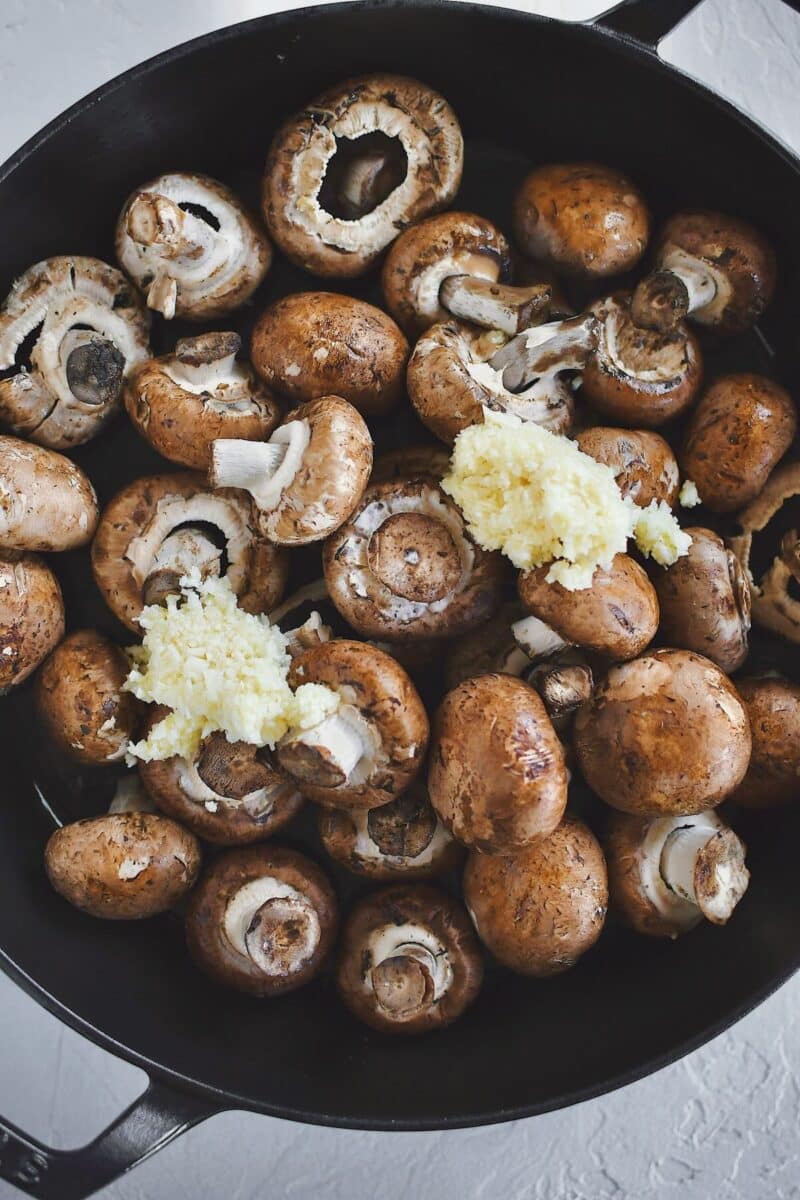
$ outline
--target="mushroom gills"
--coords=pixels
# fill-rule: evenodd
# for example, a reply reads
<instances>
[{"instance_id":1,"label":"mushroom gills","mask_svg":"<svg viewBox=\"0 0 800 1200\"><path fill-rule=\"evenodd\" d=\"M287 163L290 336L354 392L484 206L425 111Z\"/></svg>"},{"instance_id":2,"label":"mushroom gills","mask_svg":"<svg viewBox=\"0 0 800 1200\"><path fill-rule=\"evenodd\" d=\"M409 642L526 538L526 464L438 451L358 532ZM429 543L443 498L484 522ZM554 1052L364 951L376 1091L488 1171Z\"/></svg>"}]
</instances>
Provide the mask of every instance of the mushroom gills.
<instances>
[{"instance_id":1,"label":"mushroom gills","mask_svg":"<svg viewBox=\"0 0 800 1200\"><path fill-rule=\"evenodd\" d=\"M261 511L272 512L279 504L283 494L295 478L310 440L310 428L307 420L289 422L277 429L268 442L255 442L237 439L220 439L213 442L210 478L213 488L232 487L248 491Z\"/></svg>"},{"instance_id":2,"label":"mushroom gills","mask_svg":"<svg viewBox=\"0 0 800 1200\"><path fill-rule=\"evenodd\" d=\"M185 526L177 529L167 536L156 553L142 587L144 605L160 605L165 603L167 596L180 594L180 580L196 569L201 580L220 576L222 572L222 552L212 539L201 529L191 526Z\"/></svg>"},{"instance_id":3,"label":"mushroom gills","mask_svg":"<svg viewBox=\"0 0 800 1200\"><path fill-rule=\"evenodd\" d=\"M514 335L546 320L549 315L552 290L550 284L540 283L523 286L506 285L471 275L462 274L448 276L441 284L439 295L440 303L454 316L491 330L499 330L508 335Z\"/></svg>"},{"instance_id":4,"label":"mushroom gills","mask_svg":"<svg viewBox=\"0 0 800 1200\"><path fill-rule=\"evenodd\" d=\"M270 875L245 883L229 900L224 915L223 932L232 948L244 957L250 958L261 971L270 976L284 977L301 970L315 952L320 942L321 932L319 917L314 907L303 893Z\"/></svg>"},{"instance_id":5,"label":"mushroom gills","mask_svg":"<svg viewBox=\"0 0 800 1200\"><path fill-rule=\"evenodd\" d=\"M365 969L364 984L372 991L379 1006L386 1014L399 1020L410 1019L442 998L452 983L453 974L446 947L427 927L411 923L388 925L374 931L366 946L365 962L372 964Z\"/></svg>"},{"instance_id":6,"label":"mushroom gills","mask_svg":"<svg viewBox=\"0 0 800 1200\"><path fill-rule=\"evenodd\" d=\"M319 786L334 788L347 784L354 786L370 777L380 745L380 737L374 725L363 718L355 706L345 703L337 711L309 730L288 734L278 745L278 759L281 766L299 780Z\"/></svg>"},{"instance_id":7,"label":"mushroom gills","mask_svg":"<svg viewBox=\"0 0 800 1200\"><path fill-rule=\"evenodd\" d=\"M499 374L501 387L512 394L526 390L535 381L554 376L566 370L581 370L597 346L598 322L594 315L584 315L546 324L521 332L493 355L488 364L477 365Z\"/></svg>"}]
</instances>

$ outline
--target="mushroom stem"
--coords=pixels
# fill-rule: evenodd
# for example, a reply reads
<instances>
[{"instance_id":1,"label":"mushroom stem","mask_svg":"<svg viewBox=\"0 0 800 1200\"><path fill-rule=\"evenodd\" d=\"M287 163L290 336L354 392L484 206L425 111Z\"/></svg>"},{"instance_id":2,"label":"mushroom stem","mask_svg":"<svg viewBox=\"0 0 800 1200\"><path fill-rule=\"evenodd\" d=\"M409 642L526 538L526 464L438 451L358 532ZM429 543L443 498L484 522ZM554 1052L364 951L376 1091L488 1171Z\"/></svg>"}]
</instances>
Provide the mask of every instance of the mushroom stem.
<instances>
[{"instance_id":1,"label":"mushroom stem","mask_svg":"<svg viewBox=\"0 0 800 1200\"><path fill-rule=\"evenodd\" d=\"M221 552L211 539L201 530L186 527L175 530L163 541L156 554L149 572L143 584L142 594L144 605L163 604L168 595L180 593L180 579L197 569L202 580L221 574Z\"/></svg>"},{"instance_id":2,"label":"mushroom stem","mask_svg":"<svg viewBox=\"0 0 800 1200\"><path fill-rule=\"evenodd\" d=\"M585 664L576 663L572 664L544 664L530 672L526 679L539 692L549 716L556 730L563 730L579 707L590 699L593 691L593 675L590 667Z\"/></svg>"},{"instance_id":3,"label":"mushroom stem","mask_svg":"<svg viewBox=\"0 0 800 1200\"><path fill-rule=\"evenodd\" d=\"M327 787L337 787L348 781L366 752L366 743L361 724L366 725L362 718L356 718L354 710L346 716L340 712L334 713L309 730L287 735L279 745L277 754L280 765L297 779Z\"/></svg>"},{"instance_id":4,"label":"mushroom stem","mask_svg":"<svg viewBox=\"0 0 800 1200\"><path fill-rule=\"evenodd\" d=\"M182 208L166 196L151 192L141 192L133 200L128 209L126 223L127 232L134 241L144 246L157 246L162 257L167 259L186 258L198 258L211 247L213 231L207 223Z\"/></svg>"},{"instance_id":5,"label":"mushroom stem","mask_svg":"<svg viewBox=\"0 0 800 1200\"><path fill-rule=\"evenodd\" d=\"M512 623L511 629L512 635L519 646L532 661L548 657L568 647L570 643L566 642L556 631L538 618L532 615Z\"/></svg>"},{"instance_id":6,"label":"mushroom stem","mask_svg":"<svg viewBox=\"0 0 800 1200\"><path fill-rule=\"evenodd\" d=\"M374 150L351 159L343 170L338 190L338 198L347 219L356 220L377 208L402 181L402 172L398 156L387 150Z\"/></svg>"},{"instance_id":7,"label":"mushroom stem","mask_svg":"<svg viewBox=\"0 0 800 1200\"><path fill-rule=\"evenodd\" d=\"M293 629L287 630L284 635L287 643L287 651L291 656L295 657L310 647L330 641L332 636L331 627L323 623L319 612L313 611L303 624Z\"/></svg>"},{"instance_id":8,"label":"mushroom stem","mask_svg":"<svg viewBox=\"0 0 800 1200\"><path fill-rule=\"evenodd\" d=\"M410 1017L442 997L452 982L452 970L445 948L430 930L421 925L406 923L377 929L370 939L368 947L372 960L369 979L378 1004L387 1012L396 1017Z\"/></svg>"},{"instance_id":9,"label":"mushroom stem","mask_svg":"<svg viewBox=\"0 0 800 1200\"><path fill-rule=\"evenodd\" d=\"M744 846L731 829L711 830L702 826L686 825L673 830L667 838L661 852L659 870L666 886L679 897L697 906L706 918L716 924L725 924L747 888L749 875L744 863Z\"/></svg>"},{"instance_id":10,"label":"mushroom stem","mask_svg":"<svg viewBox=\"0 0 800 1200\"><path fill-rule=\"evenodd\" d=\"M496 371L501 371L503 387L512 393L521 391L542 376L556 374L562 371L582 369L596 348L598 323L594 316L584 315L543 325L521 332L490 358L490 366Z\"/></svg>"},{"instance_id":11,"label":"mushroom stem","mask_svg":"<svg viewBox=\"0 0 800 1200\"><path fill-rule=\"evenodd\" d=\"M203 334L197 337L180 339L175 346L175 361L169 373L173 380L197 391L214 391L219 384L229 379L234 369L236 356L241 347L241 337L233 332Z\"/></svg>"},{"instance_id":12,"label":"mushroom stem","mask_svg":"<svg viewBox=\"0 0 800 1200\"><path fill-rule=\"evenodd\" d=\"M269 442L255 442L237 439L221 439L213 442L210 480L213 488L228 487L238 488L249 491L261 511L269 512L276 508L284 491L295 477L310 439L308 421L291 421L276 430Z\"/></svg>"},{"instance_id":13,"label":"mushroom stem","mask_svg":"<svg viewBox=\"0 0 800 1200\"><path fill-rule=\"evenodd\" d=\"M300 969L313 954L319 944L321 933L320 922L313 905L303 893L280 879L266 875L243 885L229 900L224 914L224 932L230 945L241 954L248 957L266 974L278 976L288 975Z\"/></svg>"},{"instance_id":14,"label":"mushroom stem","mask_svg":"<svg viewBox=\"0 0 800 1200\"><path fill-rule=\"evenodd\" d=\"M498 329L507 334L514 335L545 320L549 314L552 289L548 284L539 283L522 287L499 284L472 275L454 275L445 279L440 288L439 298L442 305L455 316L489 329Z\"/></svg>"},{"instance_id":15,"label":"mushroom stem","mask_svg":"<svg viewBox=\"0 0 800 1200\"><path fill-rule=\"evenodd\" d=\"M717 293L717 282L712 273L703 262L686 255L681 257L681 261L667 265L645 277L636 287L631 302L631 315L636 325L659 331L667 331L674 328L689 314L704 307L713 301Z\"/></svg>"},{"instance_id":16,"label":"mushroom stem","mask_svg":"<svg viewBox=\"0 0 800 1200\"><path fill-rule=\"evenodd\" d=\"M81 403L97 406L111 405L119 395L126 359L114 343L89 330L72 330L68 331L62 341L60 353L65 369L67 383L74 397Z\"/></svg>"}]
</instances>

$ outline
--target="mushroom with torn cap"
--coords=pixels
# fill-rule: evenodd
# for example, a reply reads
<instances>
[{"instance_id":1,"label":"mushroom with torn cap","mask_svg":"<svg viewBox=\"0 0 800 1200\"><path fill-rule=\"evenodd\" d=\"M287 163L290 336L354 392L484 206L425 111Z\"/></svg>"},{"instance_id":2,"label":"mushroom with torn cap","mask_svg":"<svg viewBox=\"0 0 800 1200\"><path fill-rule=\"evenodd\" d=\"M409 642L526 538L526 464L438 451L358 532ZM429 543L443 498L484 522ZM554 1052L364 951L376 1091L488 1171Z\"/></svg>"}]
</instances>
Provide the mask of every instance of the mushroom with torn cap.
<instances>
[{"instance_id":1,"label":"mushroom with torn cap","mask_svg":"<svg viewBox=\"0 0 800 1200\"><path fill-rule=\"evenodd\" d=\"M751 609L754 622L795 643L800 643L800 601L797 597L797 586L800 581L800 519L795 519L796 497L800 495L800 463L792 462L778 467L767 481L761 492L737 517L739 532L728 540L751 583ZM768 544L770 558L765 559L763 553ZM770 564L765 567L760 564L764 561Z\"/></svg>"},{"instance_id":2,"label":"mushroom with torn cap","mask_svg":"<svg viewBox=\"0 0 800 1200\"><path fill-rule=\"evenodd\" d=\"M636 505L645 509L653 502L664 502L673 509L678 499L680 484L678 463L668 442L658 434L650 431L620 429L601 426L593 426L578 433L575 440L580 450L596 460L610 467L623 497L629 496Z\"/></svg>"},{"instance_id":3,"label":"mushroom with torn cap","mask_svg":"<svg viewBox=\"0 0 800 1200\"><path fill-rule=\"evenodd\" d=\"M59 643L64 634L64 606L60 586L53 572L38 555L10 551L0 555L0 696L24 681Z\"/></svg>"},{"instance_id":4,"label":"mushroom with torn cap","mask_svg":"<svg viewBox=\"0 0 800 1200\"><path fill-rule=\"evenodd\" d=\"M80 468L64 455L11 436L0 436L0 550L62 551L78 548L91 540L98 522L97 498L89 479Z\"/></svg>"},{"instance_id":5,"label":"mushroom with torn cap","mask_svg":"<svg viewBox=\"0 0 800 1200\"><path fill-rule=\"evenodd\" d=\"M752 752L747 774L729 798L742 808L765 809L797 801L800 782L800 685L778 675L771 675L736 679L736 689L747 710L752 734Z\"/></svg>"}]
</instances>

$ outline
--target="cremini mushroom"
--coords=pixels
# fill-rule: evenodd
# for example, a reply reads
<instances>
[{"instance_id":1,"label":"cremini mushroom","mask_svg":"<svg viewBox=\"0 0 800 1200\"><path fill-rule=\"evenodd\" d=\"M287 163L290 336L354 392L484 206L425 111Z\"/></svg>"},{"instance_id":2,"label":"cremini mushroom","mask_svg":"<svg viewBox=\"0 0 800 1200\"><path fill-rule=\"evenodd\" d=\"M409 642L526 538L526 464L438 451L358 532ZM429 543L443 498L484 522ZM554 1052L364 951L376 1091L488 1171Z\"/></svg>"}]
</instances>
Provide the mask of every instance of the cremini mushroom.
<instances>
[{"instance_id":1,"label":"cremini mushroom","mask_svg":"<svg viewBox=\"0 0 800 1200\"><path fill-rule=\"evenodd\" d=\"M762 490L771 472L793 443L797 430L797 408L786 390L766 377L750 373L740 373L720 377L708 388L691 416L680 457L683 474L694 481L702 503L715 512L734 512L754 500Z\"/></svg>"},{"instance_id":2,"label":"cremini mushroom","mask_svg":"<svg viewBox=\"0 0 800 1200\"><path fill-rule=\"evenodd\" d=\"M219 438L254 440L268 438L281 418L281 408L268 388L258 379L250 366L235 359L242 342L235 332L214 332L178 340L174 352L147 361L128 378L124 392L125 407L136 429L165 458L189 468L205 470L210 466L212 441Z\"/></svg>"},{"instance_id":3,"label":"cremini mushroom","mask_svg":"<svg viewBox=\"0 0 800 1200\"><path fill-rule=\"evenodd\" d=\"M264 279L272 260L272 249L256 218L227 186L205 175L176 172L164 174L137 189L127 199L117 222L116 253L121 266L146 295L148 306L169 320L177 316L195 322L222 317L244 304Z\"/></svg>"},{"instance_id":4,"label":"cremini mushroom","mask_svg":"<svg viewBox=\"0 0 800 1200\"><path fill-rule=\"evenodd\" d=\"M56 646L64 635L64 606L61 590L55 575L38 555L10 551L0 554L0 696L26 679Z\"/></svg>"},{"instance_id":5,"label":"cremini mushroom","mask_svg":"<svg viewBox=\"0 0 800 1200\"><path fill-rule=\"evenodd\" d=\"M686 532L692 540L688 553L666 569L654 568L652 576L660 607L660 637L665 644L698 652L711 659L728 675L739 669L747 658L750 623L750 586L737 558L716 533L705 528L688 528Z\"/></svg>"},{"instance_id":6,"label":"cremini mushroom","mask_svg":"<svg viewBox=\"0 0 800 1200\"><path fill-rule=\"evenodd\" d=\"M627 177L611 167L589 162L551 164L538 167L525 177L515 196L513 225L516 239L524 254L552 266L567 275L595 279L630 271L644 254L650 234L650 214L641 192Z\"/></svg>"},{"instance_id":7,"label":"cremini mushroom","mask_svg":"<svg viewBox=\"0 0 800 1200\"><path fill-rule=\"evenodd\" d=\"M621 919L640 933L658 937L675 938L699 924L704 918L717 925L726 924L747 889L750 876L744 861L745 847L731 828L712 810L692 816L650 817L618 812L609 814L604 844L607 859L611 905Z\"/></svg>"},{"instance_id":8,"label":"cremini mushroom","mask_svg":"<svg viewBox=\"0 0 800 1200\"><path fill-rule=\"evenodd\" d=\"M188 893L197 878L201 862L200 846L194 835L177 823L159 814L143 812L119 812L75 822L52 833L45 850L45 866L51 885L68 902L91 916L115 920L147 918L172 908Z\"/></svg>"},{"instance_id":9,"label":"cremini mushroom","mask_svg":"<svg viewBox=\"0 0 800 1200\"><path fill-rule=\"evenodd\" d=\"M370 480L370 484L384 483L401 479L411 479L421 476L429 476L439 482L449 470L450 462L450 452L442 446L427 444L401 447L387 452L374 458Z\"/></svg>"},{"instance_id":10,"label":"cremini mushroom","mask_svg":"<svg viewBox=\"0 0 800 1200\"><path fill-rule=\"evenodd\" d=\"M460 842L486 852L510 853L553 831L563 816L567 798L567 777L563 750L537 691L512 676L496 673L469 678L446 695L434 718L428 776L429 797L437 814Z\"/></svg>"},{"instance_id":11,"label":"cremini mushroom","mask_svg":"<svg viewBox=\"0 0 800 1200\"><path fill-rule=\"evenodd\" d=\"M456 115L442 96L416 80L392 74L376 74L348 80L325 91L283 124L272 141L264 172L262 202L265 221L276 243L292 262L319 276L347 278L364 274L403 229L450 205L460 184L463 164L463 140ZM373 159L377 134L390 162L381 182L377 177L364 189L365 159ZM326 176L346 147L350 150L345 169L335 180L330 201L323 192ZM375 199L375 206L361 212L357 211Z\"/></svg>"},{"instance_id":12,"label":"cremini mushroom","mask_svg":"<svg viewBox=\"0 0 800 1200\"><path fill-rule=\"evenodd\" d=\"M730 538L730 545L746 572L751 584L751 609L754 622L795 643L800 643L800 600L797 595L800 578L800 519L795 517L796 502L794 498L800 495L800 463L793 462L780 465L768 479L760 494L737 517L739 532Z\"/></svg>"},{"instance_id":13,"label":"cremini mushroom","mask_svg":"<svg viewBox=\"0 0 800 1200\"><path fill-rule=\"evenodd\" d=\"M693 815L718 805L732 793L745 775L752 749L748 715L731 682L711 660L686 650L659 649L612 668L595 689L593 697L576 715L574 741L579 766L589 787L613 808L644 815Z\"/></svg>"},{"instance_id":14,"label":"cremini mushroom","mask_svg":"<svg viewBox=\"0 0 800 1200\"><path fill-rule=\"evenodd\" d=\"M796 801L800 784L800 685L778 675L766 675L761 677L739 678L736 682L736 689L747 710L752 734L752 753L747 773L730 798L743 808L768 808Z\"/></svg>"},{"instance_id":15,"label":"cremini mushroom","mask_svg":"<svg viewBox=\"0 0 800 1200\"><path fill-rule=\"evenodd\" d=\"M219 856L206 873L191 897L185 920L188 949L199 966L223 985L260 997L276 996L307 984L319 971L335 940L338 923L337 899L327 878L316 864L295 851L266 844L230 850Z\"/></svg>"},{"instance_id":16,"label":"cremini mushroom","mask_svg":"<svg viewBox=\"0 0 800 1200\"><path fill-rule=\"evenodd\" d=\"M315 645L329 641L335 636L347 636L347 627L330 600L325 579L321 578L300 587L268 615L270 623L279 627L287 640L287 651L294 657Z\"/></svg>"},{"instance_id":17,"label":"cremini mushroom","mask_svg":"<svg viewBox=\"0 0 800 1200\"><path fill-rule=\"evenodd\" d=\"M575 965L578 959L596 943L603 929L608 903L608 886L606 865L601 847L588 827L574 816L567 816L555 830L510 855L471 853L464 874L464 899L480 939L501 964L520 974L542 978L561 973Z\"/></svg>"},{"instance_id":18,"label":"cremini mushroom","mask_svg":"<svg viewBox=\"0 0 800 1200\"><path fill-rule=\"evenodd\" d=\"M81 256L60 256L35 264L15 282L0 311L0 409L0 421L16 433L53 449L65 449L84 443L97 434L119 408L123 378L148 356L149 316L137 294L120 272L99 260ZM27 358L19 357L29 345Z\"/></svg>"},{"instance_id":19,"label":"cremini mushroom","mask_svg":"<svg viewBox=\"0 0 800 1200\"><path fill-rule=\"evenodd\" d=\"M196 567L202 579L223 574L228 579L242 609L252 613L266 612L276 605L285 588L287 569L285 553L258 534L250 499L237 491L211 492L201 476L184 472L146 477L129 484L105 508L92 547L92 564L96 583L113 613L129 628L138 632L137 619L145 605L165 602L166 595L179 593L179 580Z\"/></svg>"},{"instance_id":20,"label":"cremini mushroom","mask_svg":"<svg viewBox=\"0 0 800 1200\"><path fill-rule=\"evenodd\" d=\"M710 211L687 211L674 215L661 230L656 247L654 271L639 283L633 297L633 317L638 324L654 329L669 330L688 315L694 321L724 334L740 334L755 324L771 300L775 285L776 267L774 254L762 234L741 219Z\"/></svg>"},{"instance_id":21,"label":"cremini mushroom","mask_svg":"<svg viewBox=\"0 0 800 1200\"><path fill-rule=\"evenodd\" d=\"M541 697L548 715L557 733L564 741L580 707L590 700L594 687L594 674L591 666L585 659L581 651L573 648L567 648L552 657L529 666L522 676L527 683L534 687Z\"/></svg>"},{"instance_id":22,"label":"cremini mushroom","mask_svg":"<svg viewBox=\"0 0 800 1200\"><path fill-rule=\"evenodd\" d=\"M680 486L678 463L668 442L657 433L644 430L632 430L593 426L578 433L575 440L583 453L610 467L622 495L629 496L639 507L646 508L653 502L665 502L671 509L676 504Z\"/></svg>"},{"instance_id":23,"label":"cremini mushroom","mask_svg":"<svg viewBox=\"0 0 800 1200\"><path fill-rule=\"evenodd\" d=\"M366 487L372 466L372 440L366 424L357 410L343 398L331 395L310 401L292 410L268 441L217 440L213 443L209 478L213 487L244 489L252 496L260 531L277 545L303 545L329 537L350 518Z\"/></svg>"},{"instance_id":24,"label":"cremini mushroom","mask_svg":"<svg viewBox=\"0 0 800 1200\"><path fill-rule=\"evenodd\" d=\"M281 769L297 780L303 795L318 804L349 809L371 809L390 802L408 788L419 773L428 744L429 725L424 706L409 676L394 658L370 644L340 639L313 647L293 659L288 680L293 688L305 683L322 683L340 696L339 709L315 727L286 735L277 746L276 757Z\"/></svg>"},{"instance_id":25,"label":"cremini mushroom","mask_svg":"<svg viewBox=\"0 0 800 1200\"><path fill-rule=\"evenodd\" d=\"M376 484L367 489L352 516L324 545L323 567L331 599L346 621L363 636L390 642L458 634L488 619L500 604L506 575L505 563L499 554L483 551L469 536L461 513L431 477Z\"/></svg>"},{"instance_id":26,"label":"cremini mushroom","mask_svg":"<svg viewBox=\"0 0 800 1200\"><path fill-rule=\"evenodd\" d=\"M80 468L64 455L10 436L0 436L0 550L64 551L83 546L91 540L98 522L97 498L89 479Z\"/></svg>"},{"instance_id":27,"label":"cremini mushroom","mask_svg":"<svg viewBox=\"0 0 800 1200\"><path fill-rule=\"evenodd\" d=\"M445 893L424 885L408 886L396 885L379 891L359 901L345 924L337 972L337 984L342 1000L358 1019L385 1033L418 1034L446 1026L459 1017L478 996L484 974L480 949L463 906Z\"/></svg>"}]
</instances>

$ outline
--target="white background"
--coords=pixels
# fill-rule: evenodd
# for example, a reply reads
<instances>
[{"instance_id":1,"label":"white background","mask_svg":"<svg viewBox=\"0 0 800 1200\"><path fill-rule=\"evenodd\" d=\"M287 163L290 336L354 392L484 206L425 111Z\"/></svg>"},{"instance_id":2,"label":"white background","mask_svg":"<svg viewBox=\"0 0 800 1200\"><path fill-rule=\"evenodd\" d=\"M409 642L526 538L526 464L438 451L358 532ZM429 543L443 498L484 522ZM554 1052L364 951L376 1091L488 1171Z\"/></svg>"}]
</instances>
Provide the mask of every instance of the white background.
<instances>
[{"instance_id":1,"label":"white background","mask_svg":"<svg viewBox=\"0 0 800 1200\"><path fill-rule=\"evenodd\" d=\"M537 1200L784 1200L800 1196L800 982L798 978L727 1034L680 1063L621 1092L560 1113L500 1127L447 1133L387 1135L321 1130L239 1113L224 1114L197 1128L102 1194L108 1200L284 1200ZM154 53L213 28L286 6L255 0L0 0L0 161L60 110L106 79ZM67 1148L89 1139L143 1088L144 1076L64 1028L0 975L0 1112L48 1143ZM800 18L777 0L706 0L660 48L665 58L727 95L800 152ZM589 0L543 0L517 7L570 19L583 19L607 5ZM0 1182L1 1200L19 1194Z\"/></svg>"}]
</instances>

